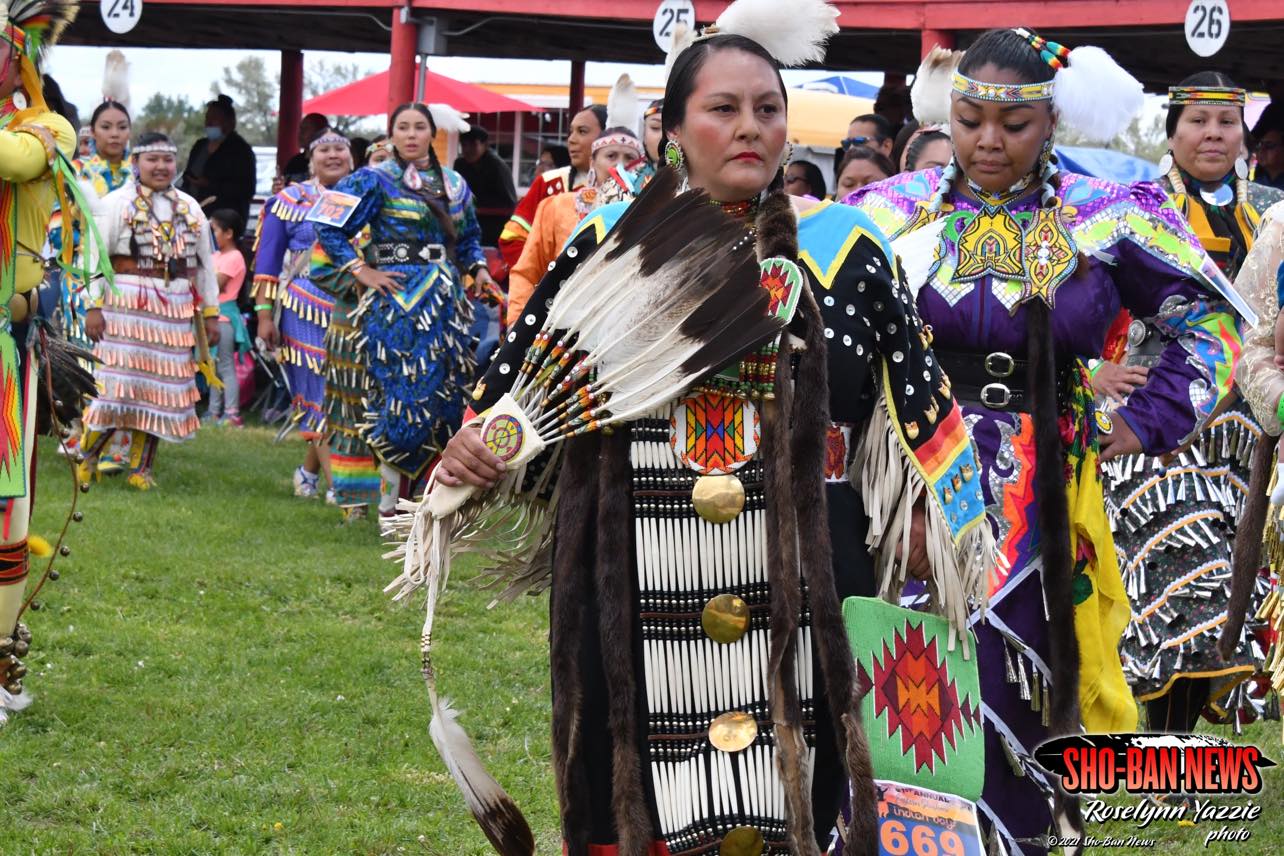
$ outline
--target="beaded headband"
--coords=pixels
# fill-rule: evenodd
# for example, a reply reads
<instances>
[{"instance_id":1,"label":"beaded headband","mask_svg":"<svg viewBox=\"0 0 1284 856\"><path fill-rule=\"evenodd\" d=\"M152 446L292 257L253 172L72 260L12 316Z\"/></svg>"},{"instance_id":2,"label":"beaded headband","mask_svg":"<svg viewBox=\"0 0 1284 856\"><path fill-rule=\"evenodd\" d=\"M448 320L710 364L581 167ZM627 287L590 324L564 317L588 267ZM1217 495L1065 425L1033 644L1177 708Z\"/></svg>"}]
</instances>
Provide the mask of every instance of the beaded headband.
<instances>
[{"instance_id":1,"label":"beaded headband","mask_svg":"<svg viewBox=\"0 0 1284 856\"><path fill-rule=\"evenodd\" d=\"M338 144L350 148L350 141L343 135L331 130L324 133L312 140L308 147L309 153L313 152L316 148L322 145Z\"/></svg>"},{"instance_id":2,"label":"beaded headband","mask_svg":"<svg viewBox=\"0 0 1284 856\"><path fill-rule=\"evenodd\" d=\"M1199 105L1245 107L1247 99L1247 91L1241 88L1206 86L1178 86L1169 88L1168 93L1170 106Z\"/></svg>"},{"instance_id":3,"label":"beaded headband","mask_svg":"<svg viewBox=\"0 0 1284 856\"><path fill-rule=\"evenodd\" d=\"M978 81L955 71L952 76L952 89L964 96L979 100L1009 103L1035 102L1051 100L1053 96L1053 81L1028 84L1001 84Z\"/></svg>"},{"instance_id":4,"label":"beaded headband","mask_svg":"<svg viewBox=\"0 0 1284 856\"><path fill-rule=\"evenodd\" d=\"M140 155L150 153L163 153L177 155L178 151L177 147L171 142L166 142L159 141L152 143L132 148L131 154L136 155Z\"/></svg>"},{"instance_id":5,"label":"beaded headband","mask_svg":"<svg viewBox=\"0 0 1284 856\"><path fill-rule=\"evenodd\" d=\"M591 150L594 155L601 149L610 146L615 145L628 147L640 156L642 148L641 143L636 136L622 132L611 134L605 134L599 137L593 142Z\"/></svg>"}]
</instances>

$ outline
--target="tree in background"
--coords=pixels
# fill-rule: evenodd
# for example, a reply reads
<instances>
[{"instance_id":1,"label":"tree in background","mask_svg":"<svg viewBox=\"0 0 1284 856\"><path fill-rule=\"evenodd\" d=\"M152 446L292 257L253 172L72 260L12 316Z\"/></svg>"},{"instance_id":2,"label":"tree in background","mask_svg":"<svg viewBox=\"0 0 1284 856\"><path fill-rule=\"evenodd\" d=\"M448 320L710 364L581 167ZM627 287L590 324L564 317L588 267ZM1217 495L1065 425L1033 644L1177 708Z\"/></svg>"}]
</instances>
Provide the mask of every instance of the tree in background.
<instances>
[{"instance_id":1,"label":"tree in background","mask_svg":"<svg viewBox=\"0 0 1284 856\"><path fill-rule=\"evenodd\" d=\"M134 134L151 131L165 133L172 138L180 152L186 153L197 139L203 136L203 105L194 105L184 96L169 96L157 93L150 98L134 118Z\"/></svg>"},{"instance_id":2,"label":"tree in background","mask_svg":"<svg viewBox=\"0 0 1284 856\"><path fill-rule=\"evenodd\" d=\"M1168 150L1168 146L1164 124L1164 114L1147 111L1136 116L1125 130L1109 143L1100 147L1138 157L1156 164ZM1058 129L1056 141L1059 145L1096 147L1096 144L1086 142L1071 129Z\"/></svg>"},{"instance_id":3,"label":"tree in background","mask_svg":"<svg viewBox=\"0 0 1284 856\"><path fill-rule=\"evenodd\" d=\"M369 71L363 71L357 63L329 63L324 60L309 63L305 58L304 79L304 95L307 100L361 79L367 75ZM381 123L376 119L372 120L368 117L338 116L329 116L332 128L348 137L358 136L373 137L382 131Z\"/></svg>"},{"instance_id":4,"label":"tree in background","mask_svg":"<svg viewBox=\"0 0 1284 856\"><path fill-rule=\"evenodd\" d=\"M277 114L280 86L279 73L269 73L264 60L258 56L249 56L240 60L234 67L224 67L221 79L211 85L211 94L217 96L220 92L229 95L233 100L237 115L237 132L252 145L274 145L276 141L278 121Z\"/></svg>"}]
</instances>

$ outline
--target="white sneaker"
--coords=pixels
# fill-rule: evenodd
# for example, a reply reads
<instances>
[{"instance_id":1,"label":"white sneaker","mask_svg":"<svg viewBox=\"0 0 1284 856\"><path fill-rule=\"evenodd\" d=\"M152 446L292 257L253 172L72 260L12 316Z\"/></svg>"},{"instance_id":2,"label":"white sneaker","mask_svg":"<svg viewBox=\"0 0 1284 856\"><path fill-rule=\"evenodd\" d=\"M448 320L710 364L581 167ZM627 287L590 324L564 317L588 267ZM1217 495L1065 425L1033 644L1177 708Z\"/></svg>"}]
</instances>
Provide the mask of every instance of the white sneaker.
<instances>
[{"instance_id":1,"label":"white sneaker","mask_svg":"<svg viewBox=\"0 0 1284 856\"><path fill-rule=\"evenodd\" d=\"M304 498L315 498L318 494L319 475L309 473L301 466L295 470L293 477L294 496Z\"/></svg>"}]
</instances>

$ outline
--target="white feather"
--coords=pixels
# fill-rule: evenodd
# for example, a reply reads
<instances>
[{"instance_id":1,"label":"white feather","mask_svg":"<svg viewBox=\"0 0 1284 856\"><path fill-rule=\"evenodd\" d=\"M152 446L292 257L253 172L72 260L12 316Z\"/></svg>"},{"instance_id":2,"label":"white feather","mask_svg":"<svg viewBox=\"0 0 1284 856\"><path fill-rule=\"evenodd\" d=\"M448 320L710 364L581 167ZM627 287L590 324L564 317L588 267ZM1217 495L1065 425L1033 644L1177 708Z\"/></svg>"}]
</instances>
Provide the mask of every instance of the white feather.
<instances>
[{"instance_id":1,"label":"white feather","mask_svg":"<svg viewBox=\"0 0 1284 856\"><path fill-rule=\"evenodd\" d=\"M469 123L465 121L466 114L462 113L451 106L443 103L430 103L428 106L435 125L439 131L449 132L464 133L470 129Z\"/></svg>"},{"instance_id":2,"label":"white feather","mask_svg":"<svg viewBox=\"0 0 1284 856\"><path fill-rule=\"evenodd\" d=\"M740 35L758 43L784 67L799 66L824 60L827 40L839 31L837 9L821 0L736 0L716 20L717 32Z\"/></svg>"},{"instance_id":3,"label":"white feather","mask_svg":"<svg viewBox=\"0 0 1284 856\"><path fill-rule=\"evenodd\" d=\"M122 52L118 50L113 50L106 56L102 89L103 100L110 100L118 102L128 108L130 104L129 63Z\"/></svg>"},{"instance_id":4,"label":"white feather","mask_svg":"<svg viewBox=\"0 0 1284 856\"><path fill-rule=\"evenodd\" d=\"M430 735L450 774L459 787L470 810L498 851L506 856L534 855L533 837L525 820L511 798L485 768L466 733L457 721L458 713L448 702L440 702L432 692L433 715L430 725Z\"/></svg>"},{"instance_id":5,"label":"white feather","mask_svg":"<svg viewBox=\"0 0 1284 856\"><path fill-rule=\"evenodd\" d=\"M1089 142L1104 143L1112 140L1122 132L1144 105L1144 91L1142 85L1101 48L1086 45L1070 51L1068 66L1056 74L1052 102L1062 122L1079 132Z\"/></svg>"},{"instance_id":6,"label":"white feather","mask_svg":"<svg viewBox=\"0 0 1284 856\"><path fill-rule=\"evenodd\" d=\"M666 56L665 67L665 78L667 82L677 57L688 47L693 43L696 35L692 29L685 23L674 24L671 46Z\"/></svg>"},{"instance_id":7,"label":"white feather","mask_svg":"<svg viewBox=\"0 0 1284 856\"><path fill-rule=\"evenodd\" d=\"M920 125L948 125L950 118L950 108L952 85L952 76L963 56L963 52L947 50L935 45L920 65L910 91L913 114Z\"/></svg>"},{"instance_id":8,"label":"white feather","mask_svg":"<svg viewBox=\"0 0 1284 856\"><path fill-rule=\"evenodd\" d=\"M940 236L947 222L945 218L940 217L927 224L903 235L892 241L893 256L899 260L905 284L910 290L912 299L916 299L921 288L926 282L928 274L940 251Z\"/></svg>"},{"instance_id":9,"label":"white feather","mask_svg":"<svg viewBox=\"0 0 1284 856\"><path fill-rule=\"evenodd\" d=\"M607 128L623 127L636 133L639 126L639 106L637 89L628 74L622 74L612 88L607 101Z\"/></svg>"}]
</instances>

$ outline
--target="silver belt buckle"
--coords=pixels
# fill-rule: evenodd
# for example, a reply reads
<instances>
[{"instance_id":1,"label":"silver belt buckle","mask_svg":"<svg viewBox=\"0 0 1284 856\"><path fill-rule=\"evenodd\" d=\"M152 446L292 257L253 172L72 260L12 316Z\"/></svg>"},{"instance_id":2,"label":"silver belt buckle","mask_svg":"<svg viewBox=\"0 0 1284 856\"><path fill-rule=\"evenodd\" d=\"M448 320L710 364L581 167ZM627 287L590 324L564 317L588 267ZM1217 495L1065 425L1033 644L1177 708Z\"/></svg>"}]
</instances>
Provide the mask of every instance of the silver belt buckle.
<instances>
[{"instance_id":1,"label":"silver belt buckle","mask_svg":"<svg viewBox=\"0 0 1284 856\"><path fill-rule=\"evenodd\" d=\"M989 383L982 388L979 396L982 404L991 409L1001 409L1008 406L1011 400L1011 389L1003 383Z\"/></svg>"},{"instance_id":2,"label":"silver belt buckle","mask_svg":"<svg viewBox=\"0 0 1284 856\"><path fill-rule=\"evenodd\" d=\"M1004 378L1011 376L1015 369L1015 361L1012 356L1004 352L993 352L984 357L984 367L987 373L993 377Z\"/></svg>"}]
</instances>

